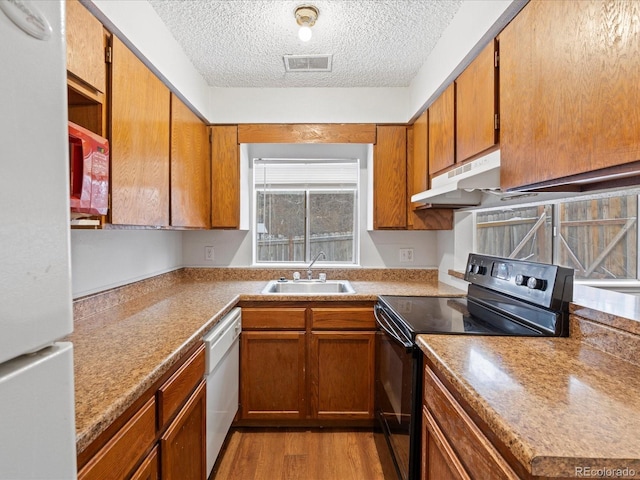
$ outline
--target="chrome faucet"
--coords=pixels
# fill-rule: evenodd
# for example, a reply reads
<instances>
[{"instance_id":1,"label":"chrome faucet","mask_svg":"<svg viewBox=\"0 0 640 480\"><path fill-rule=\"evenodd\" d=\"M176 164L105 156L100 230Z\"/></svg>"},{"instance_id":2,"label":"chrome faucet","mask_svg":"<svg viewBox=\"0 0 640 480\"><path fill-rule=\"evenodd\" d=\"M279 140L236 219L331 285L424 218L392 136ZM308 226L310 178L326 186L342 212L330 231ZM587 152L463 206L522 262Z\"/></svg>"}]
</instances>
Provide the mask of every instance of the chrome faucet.
<instances>
[{"instance_id":1,"label":"chrome faucet","mask_svg":"<svg viewBox=\"0 0 640 480\"><path fill-rule=\"evenodd\" d=\"M325 260L326 258L326 254L322 251L320 251L312 261L309 265L307 269L307 279L310 280L312 279L312 267L321 255Z\"/></svg>"}]
</instances>

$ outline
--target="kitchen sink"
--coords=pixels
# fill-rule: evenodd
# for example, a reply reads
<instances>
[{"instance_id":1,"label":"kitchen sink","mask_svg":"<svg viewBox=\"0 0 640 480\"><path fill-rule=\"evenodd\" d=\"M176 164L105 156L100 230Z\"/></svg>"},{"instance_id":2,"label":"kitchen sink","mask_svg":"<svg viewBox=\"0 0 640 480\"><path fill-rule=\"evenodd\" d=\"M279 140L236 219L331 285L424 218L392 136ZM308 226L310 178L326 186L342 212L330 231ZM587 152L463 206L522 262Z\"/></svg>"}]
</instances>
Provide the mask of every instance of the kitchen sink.
<instances>
[{"instance_id":1,"label":"kitchen sink","mask_svg":"<svg viewBox=\"0 0 640 480\"><path fill-rule=\"evenodd\" d=\"M260 293L265 294L307 294L311 295L324 294L350 294L355 293L355 291L348 280L328 280L324 281L316 280L297 280L293 281L289 280L271 280Z\"/></svg>"}]
</instances>

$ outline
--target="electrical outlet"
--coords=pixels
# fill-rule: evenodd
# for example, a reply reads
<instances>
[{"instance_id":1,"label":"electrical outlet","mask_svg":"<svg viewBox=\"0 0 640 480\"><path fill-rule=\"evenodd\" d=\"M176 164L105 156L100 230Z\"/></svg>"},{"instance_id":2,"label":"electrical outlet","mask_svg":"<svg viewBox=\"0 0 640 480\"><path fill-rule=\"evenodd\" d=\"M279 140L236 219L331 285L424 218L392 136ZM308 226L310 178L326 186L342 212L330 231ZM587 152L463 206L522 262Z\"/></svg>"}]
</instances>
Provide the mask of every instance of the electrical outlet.
<instances>
[{"instance_id":1,"label":"electrical outlet","mask_svg":"<svg viewBox=\"0 0 640 480\"><path fill-rule=\"evenodd\" d=\"M399 248L400 258L400 262L403 263L409 263L414 261L414 249L412 248L401 248L400 250Z\"/></svg>"},{"instance_id":2,"label":"electrical outlet","mask_svg":"<svg viewBox=\"0 0 640 480\"><path fill-rule=\"evenodd\" d=\"M205 246L205 260L208 261L213 261L214 259L214 247L212 246Z\"/></svg>"}]
</instances>

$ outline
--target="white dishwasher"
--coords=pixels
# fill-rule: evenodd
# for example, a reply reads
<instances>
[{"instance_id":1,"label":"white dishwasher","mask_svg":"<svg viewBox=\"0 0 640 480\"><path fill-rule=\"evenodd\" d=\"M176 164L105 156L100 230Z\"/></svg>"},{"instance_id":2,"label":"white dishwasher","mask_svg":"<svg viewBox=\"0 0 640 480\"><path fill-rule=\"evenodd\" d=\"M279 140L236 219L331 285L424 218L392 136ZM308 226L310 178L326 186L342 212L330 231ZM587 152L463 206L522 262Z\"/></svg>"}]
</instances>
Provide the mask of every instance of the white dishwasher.
<instances>
[{"instance_id":1,"label":"white dishwasher","mask_svg":"<svg viewBox=\"0 0 640 480\"><path fill-rule=\"evenodd\" d=\"M211 473L212 469L238 408L239 394L239 336L242 328L241 323L241 310L238 306L232 310L209 332L204 337L206 356L206 454L207 478Z\"/></svg>"}]
</instances>

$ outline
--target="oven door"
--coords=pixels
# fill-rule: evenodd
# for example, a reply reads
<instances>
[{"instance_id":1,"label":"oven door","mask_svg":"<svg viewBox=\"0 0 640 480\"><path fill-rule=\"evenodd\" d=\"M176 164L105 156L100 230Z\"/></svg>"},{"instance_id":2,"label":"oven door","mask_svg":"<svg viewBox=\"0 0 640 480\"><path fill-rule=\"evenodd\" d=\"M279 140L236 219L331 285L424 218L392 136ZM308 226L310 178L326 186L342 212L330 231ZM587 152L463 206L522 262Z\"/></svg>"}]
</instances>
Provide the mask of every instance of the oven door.
<instances>
[{"instance_id":1,"label":"oven door","mask_svg":"<svg viewBox=\"0 0 640 480\"><path fill-rule=\"evenodd\" d=\"M403 480L418 479L420 467L420 420L422 355L412 341L405 336L395 325L392 318L377 305L375 311L377 324L380 329L376 339L376 366L375 405L377 424L377 447L384 465L384 458L390 456L398 478ZM385 469L387 476L390 469L388 465Z\"/></svg>"}]
</instances>

